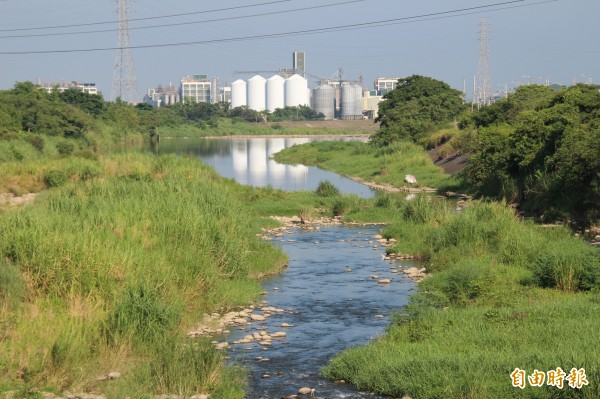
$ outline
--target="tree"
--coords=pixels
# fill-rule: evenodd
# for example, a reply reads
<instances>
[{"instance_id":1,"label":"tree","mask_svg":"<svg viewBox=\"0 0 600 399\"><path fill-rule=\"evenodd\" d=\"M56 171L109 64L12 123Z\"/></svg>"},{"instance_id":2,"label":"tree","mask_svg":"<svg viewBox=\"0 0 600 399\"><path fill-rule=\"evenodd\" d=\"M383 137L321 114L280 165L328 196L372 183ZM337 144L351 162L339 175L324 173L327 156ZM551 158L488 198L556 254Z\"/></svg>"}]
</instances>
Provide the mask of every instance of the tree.
<instances>
[{"instance_id":1,"label":"tree","mask_svg":"<svg viewBox=\"0 0 600 399\"><path fill-rule=\"evenodd\" d=\"M379 105L379 115L375 121L380 123L380 130L371 138L374 143L381 145L388 145L396 140L408 139L414 141L443 127L455 119L467 108L461 97L462 93L452 88L444 82L427 77L416 75L399 80L396 88L385 95L383 100Z\"/></svg>"}]
</instances>

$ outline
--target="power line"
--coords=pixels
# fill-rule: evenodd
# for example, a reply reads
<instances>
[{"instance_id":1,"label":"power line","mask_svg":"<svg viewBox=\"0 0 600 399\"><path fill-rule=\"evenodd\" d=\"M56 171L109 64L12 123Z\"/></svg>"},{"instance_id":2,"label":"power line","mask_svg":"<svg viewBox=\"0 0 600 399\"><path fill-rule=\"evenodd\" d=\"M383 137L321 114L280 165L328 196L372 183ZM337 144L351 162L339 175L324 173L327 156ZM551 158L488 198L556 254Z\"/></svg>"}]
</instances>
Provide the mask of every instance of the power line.
<instances>
[{"instance_id":1,"label":"power line","mask_svg":"<svg viewBox=\"0 0 600 399\"><path fill-rule=\"evenodd\" d=\"M140 45L127 47L131 49L141 49L183 46L211 44L272 38L323 33L383 26L394 24L413 22L418 22L414 20L440 19L444 16L449 17L455 17L465 15L472 14L474 10L498 11L504 9L520 7L513 5L516 3L522 3L528 0L513 0L504 2L453 10L392 19L330 27L312 29L277 33L208 40L200 41L183 42L160 44ZM0 55L22 55L41 54L94 52L118 50L120 47L110 47L108 48L100 48L57 50L24 51L6 52L0 52ZM519 6L535 5L560 1L558 0L547 0L531 4L527 4ZM514 6L497 9L490 9L494 7L510 5Z\"/></svg>"},{"instance_id":2,"label":"power line","mask_svg":"<svg viewBox=\"0 0 600 399\"><path fill-rule=\"evenodd\" d=\"M216 9L192 12L183 13L151 17L135 18L129 19L129 21L136 21L151 20L184 16L203 14L234 10L275 4L289 2L295 0L274 0L274 1L231 7ZM50 29L56 29L76 27L100 25L113 24L118 23L118 21L106 21L102 22L98 22L64 25L38 27L7 29L0 29L0 32L7 32L26 31Z\"/></svg>"},{"instance_id":3,"label":"power line","mask_svg":"<svg viewBox=\"0 0 600 399\"><path fill-rule=\"evenodd\" d=\"M178 26L199 24L224 21L229 20L234 20L273 15L324 8L344 5L367 1L365 0L350 0L336 3L313 6L293 9L253 14L241 16L227 17L211 19L199 21L184 22L172 24L163 24L129 28L129 30L134 30L160 28ZM45 33L25 35L20 35L0 36L0 39L36 37L59 36L63 36L83 34L114 32L114 29L102 29L104 30L81 31L75 32L53 33Z\"/></svg>"}]
</instances>

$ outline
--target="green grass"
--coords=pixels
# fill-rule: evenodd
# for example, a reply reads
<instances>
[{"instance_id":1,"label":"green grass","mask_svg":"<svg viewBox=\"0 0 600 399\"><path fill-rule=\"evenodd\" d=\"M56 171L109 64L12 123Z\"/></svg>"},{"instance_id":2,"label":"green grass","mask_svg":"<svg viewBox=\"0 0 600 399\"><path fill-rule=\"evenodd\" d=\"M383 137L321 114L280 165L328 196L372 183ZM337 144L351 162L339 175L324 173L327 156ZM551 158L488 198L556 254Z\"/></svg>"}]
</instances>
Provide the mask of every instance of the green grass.
<instances>
[{"instance_id":1,"label":"green grass","mask_svg":"<svg viewBox=\"0 0 600 399\"><path fill-rule=\"evenodd\" d=\"M382 235L398 239L394 252L418 254L426 260L424 266L434 273L423 281L403 314L398 314L384 336L363 347L350 349L335 357L323 372L329 378L349 381L361 389L374 391L395 397L406 395L419 399L447 397L463 399L522 398L597 398L600 394L600 361L595 355L600 349L596 334L600 321L600 253L562 227L550 229L519 221L511 208L500 204L472 204L461 213L455 213L436 199L421 199L416 202L380 201L395 209L396 217ZM543 387L512 388L510 374L517 367L531 373L535 370L546 371L560 367L568 374L573 367L585 369L590 385L582 389Z\"/></svg>"},{"instance_id":2,"label":"green grass","mask_svg":"<svg viewBox=\"0 0 600 399\"><path fill-rule=\"evenodd\" d=\"M354 142L316 142L290 147L274 155L274 159L279 162L290 164L298 164L318 166L346 176L354 176L373 182L390 184L396 187L408 186L404 181L405 175L410 174L417 178L417 187L427 186L437 188L445 187L456 183L453 177L444 174L440 168L434 165L422 147L408 142L400 142L387 147L380 148L366 143Z\"/></svg>"}]
</instances>

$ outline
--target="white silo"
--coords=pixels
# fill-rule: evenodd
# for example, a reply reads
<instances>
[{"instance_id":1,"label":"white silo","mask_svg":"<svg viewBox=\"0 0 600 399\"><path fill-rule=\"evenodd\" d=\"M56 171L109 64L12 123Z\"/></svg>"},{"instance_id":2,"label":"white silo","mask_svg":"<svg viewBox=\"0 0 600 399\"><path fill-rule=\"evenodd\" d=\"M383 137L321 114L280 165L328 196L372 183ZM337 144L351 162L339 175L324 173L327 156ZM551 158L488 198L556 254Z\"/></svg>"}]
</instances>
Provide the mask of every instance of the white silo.
<instances>
[{"instance_id":1,"label":"white silo","mask_svg":"<svg viewBox=\"0 0 600 399\"><path fill-rule=\"evenodd\" d=\"M306 79L297 74L292 75L292 76L285 80L285 106L290 106L308 105L307 95L308 84Z\"/></svg>"},{"instance_id":2,"label":"white silo","mask_svg":"<svg viewBox=\"0 0 600 399\"><path fill-rule=\"evenodd\" d=\"M247 103L248 108L257 111L264 111L266 108L266 79L259 75L256 75L248 80Z\"/></svg>"},{"instance_id":3,"label":"white silo","mask_svg":"<svg viewBox=\"0 0 600 399\"><path fill-rule=\"evenodd\" d=\"M233 108L247 105L247 83L243 80L239 79L232 83L231 88L231 107Z\"/></svg>"},{"instance_id":4,"label":"white silo","mask_svg":"<svg viewBox=\"0 0 600 399\"><path fill-rule=\"evenodd\" d=\"M270 112L274 112L278 108L284 108L285 104L284 88L285 84L285 79L279 75L275 75L267 80L266 85L266 109Z\"/></svg>"},{"instance_id":5,"label":"white silo","mask_svg":"<svg viewBox=\"0 0 600 399\"><path fill-rule=\"evenodd\" d=\"M321 113L325 115L325 119L328 120L334 119L335 113L335 89L331 86L327 84L323 84L314 89L313 100L313 108L316 113Z\"/></svg>"}]
</instances>

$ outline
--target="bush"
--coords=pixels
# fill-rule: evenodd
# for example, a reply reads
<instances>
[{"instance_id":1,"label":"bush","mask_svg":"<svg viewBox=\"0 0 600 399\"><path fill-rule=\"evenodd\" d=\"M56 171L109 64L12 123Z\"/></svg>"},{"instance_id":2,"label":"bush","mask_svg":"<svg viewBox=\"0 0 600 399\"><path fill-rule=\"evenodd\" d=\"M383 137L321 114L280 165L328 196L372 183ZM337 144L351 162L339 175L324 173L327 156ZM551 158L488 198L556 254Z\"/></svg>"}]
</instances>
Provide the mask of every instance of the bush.
<instances>
[{"instance_id":1,"label":"bush","mask_svg":"<svg viewBox=\"0 0 600 399\"><path fill-rule=\"evenodd\" d=\"M61 141L57 143L56 144L56 148L59 154L63 156L67 156L73 154L75 147L73 143L65 141Z\"/></svg>"},{"instance_id":2,"label":"bush","mask_svg":"<svg viewBox=\"0 0 600 399\"><path fill-rule=\"evenodd\" d=\"M43 137L39 135L30 134L30 135L25 136L25 141L26 141L30 144L37 150L40 152L43 152L45 146L45 142Z\"/></svg>"},{"instance_id":3,"label":"bush","mask_svg":"<svg viewBox=\"0 0 600 399\"><path fill-rule=\"evenodd\" d=\"M340 195L340 193L337 187L335 187L332 183L327 180L321 180L316 190L316 194L321 197L331 197Z\"/></svg>"},{"instance_id":4,"label":"bush","mask_svg":"<svg viewBox=\"0 0 600 399\"><path fill-rule=\"evenodd\" d=\"M583 251L581 247L573 247L567 242L562 245L554 246L546 252L539 255L533 266L534 280L540 287L556 288L567 291L590 290L596 288L600 288L600 255L599 251L592 248Z\"/></svg>"},{"instance_id":5,"label":"bush","mask_svg":"<svg viewBox=\"0 0 600 399\"><path fill-rule=\"evenodd\" d=\"M67 176L65 172L58 170L48 170L44 175L44 182L48 188L59 187L65 184L67 180Z\"/></svg>"}]
</instances>

